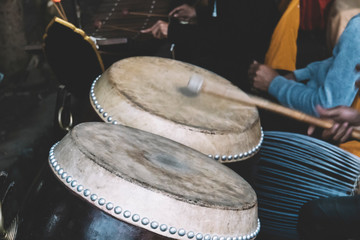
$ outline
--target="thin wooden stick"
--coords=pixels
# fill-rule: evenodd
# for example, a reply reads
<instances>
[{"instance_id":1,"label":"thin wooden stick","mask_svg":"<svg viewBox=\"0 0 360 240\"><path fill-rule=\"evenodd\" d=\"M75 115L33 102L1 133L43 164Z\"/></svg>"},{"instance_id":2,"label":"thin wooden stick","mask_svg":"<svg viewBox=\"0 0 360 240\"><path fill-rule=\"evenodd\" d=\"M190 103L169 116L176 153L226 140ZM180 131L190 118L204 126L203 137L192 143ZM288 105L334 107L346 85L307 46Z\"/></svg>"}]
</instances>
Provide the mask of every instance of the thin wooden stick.
<instances>
[{"instance_id":1,"label":"thin wooden stick","mask_svg":"<svg viewBox=\"0 0 360 240\"><path fill-rule=\"evenodd\" d=\"M62 13L58 6L57 6L55 2L54 1L54 5L58 13L63 20L66 20L65 17Z\"/></svg>"},{"instance_id":2,"label":"thin wooden stick","mask_svg":"<svg viewBox=\"0 0 360 240\"><path fill-rule=\"evenodd\" d=\"M164 14L149 13L143 12L134 12L130 11L125 14L124 15L128 14L129 15L144 16L153 17L157 17L168 18L168 15Z\"/></svg>"},{"instance_id":3,"label":"thin wooden stick","mask_svg":"<svg viewBox=\"0 0 360 240\"><path fill-rule=\"evenodd\" d=\"M170 50L172 55L172 59L175 59L175 44L173 44L175 43L171 44Z\"/></svg>"},{"instance_id":4,"label":"thin wooden stick","mask_svg":"<svg viewBox=\"0 0 360 240\"><path fill-rule=\"evenodd\" d=\"M330 128L333 126L334 122L330 120L321 119L304 113L297 110L291 109L262 98L250 95L238 94L240 93L239 89L227 87L225 86L207 81L208 82L198 82L203 80L195 77L192 77L189 82L188 86L189 90L196 93L200 92L205 92L209 94L215 95L219 97L243 103L244 104L261 108L284 116L322 128ZM354 129L352 132L351 136L356 139L360 140L360 130Z\"/></svg>"},{"instance_id":5,"label":"thin wooden stick","mask_svg":"<svg viewBox=\"0 0 360 240\"><path fill-rule=\"evenodd\" d=\"M137 33L140 31L134 29L126 28L113 25L109 25L107 26L101 27L101 29L106 29L104 30L109 29L120 30L125 31Z\"/></svg>"},{"instance_id":6,"label":"thin wooden stick","mask_svg":"<svg viewBox=\"0 0 360 240\"><path fill-rule=\"evenodd\" d=\"M62 11L63 15L64 16L66 21L68 21L67 17L61 2L59 2L60 10Z\"/></svg>"}]
</instances>

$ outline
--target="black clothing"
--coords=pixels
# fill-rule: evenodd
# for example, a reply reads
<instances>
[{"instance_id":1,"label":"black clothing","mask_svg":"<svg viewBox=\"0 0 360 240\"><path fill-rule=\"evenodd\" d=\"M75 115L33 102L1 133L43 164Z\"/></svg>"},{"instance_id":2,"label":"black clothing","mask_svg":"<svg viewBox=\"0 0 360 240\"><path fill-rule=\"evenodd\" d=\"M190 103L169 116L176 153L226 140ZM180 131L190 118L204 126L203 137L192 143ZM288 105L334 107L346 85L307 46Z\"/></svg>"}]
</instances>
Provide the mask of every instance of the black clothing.
<instances>
[{"instance_id":1,"label":"black clothing","mask_svg":"<svg viewBox=\"0 0 360 240\"><path fill-rule=\"evenodd\" d=\"M178 60L186 61L210 70L222 76L241 88L246 92L250 89L247 77L248 66L255 60L263 62L270 42L272 33L279 18L279 15L274 0L217 0L216 4L217 10L217 16L213 18L214 6L214 0L209 0L209 5L206 7L197 7L197 25L183 25L173 21L169 24L168 38L176 44L176 56Z\"/></svg>"},{"instance_id":2,"label":"black clothing","mask_svg":"<svg viewBox=\"0 0 360 240\"><path fill-rule=\"evenodd\" d=\"M314 200L307 203L301 209L299 214L298 229L301 239L308 240L334 239L338 240L347 239L360 239L360 195L355 196L326 198Z\"/></svg>"}]
</instances>

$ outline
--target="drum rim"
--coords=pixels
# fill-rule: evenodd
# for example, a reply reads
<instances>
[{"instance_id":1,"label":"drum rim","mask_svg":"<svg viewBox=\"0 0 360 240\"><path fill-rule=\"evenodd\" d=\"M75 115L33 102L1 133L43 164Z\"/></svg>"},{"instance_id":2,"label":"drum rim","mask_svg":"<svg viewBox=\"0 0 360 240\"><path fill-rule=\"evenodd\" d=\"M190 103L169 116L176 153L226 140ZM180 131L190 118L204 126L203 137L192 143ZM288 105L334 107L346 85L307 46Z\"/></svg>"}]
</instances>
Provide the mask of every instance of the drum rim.
<instances>
[{"instance_id":1,"label":"drum rim","mask_svg":"<svg viewBox=\"0 0 360 240\"><path fill-rule=\"evenodd\" d=\"M105 213L121 221L140 227L144 229L161 235L167 237L173 237L177 233L176 239L191 239L195 237L197 239L221 239L223 236L224 240L228 235L221 236L221 235L198 232L181 228L174 227L171 225L154 220L146 217L142 217L138 214L133 214L128 210L120 206L116 206L111 202L106 202L105 198L100 198L82 185L78 185L77 186L76 179L73 179L69 176L64 177L65 172L61 171L61 168L54 156L54 151L58 143L56 143L51 148L49 154L49 162L51 170L57 179L69 189L76 188L78 191L72 191L86 201L97 201L96 207ZM248 240L256 238L260 231L260 219L257 219L256 229L249 234L239 235L235 236L239 239L244 239ZM81 194L76 192L82 192L84 196L90 198L90 200L81 196ZM117 217L122 214L123 216ZM79 188L81 186L81 191Z\"/></svg>"},{"instance_id":2,"label":"drum rim","mask_svg":"<svg viewBox=\"0 0 360 240\"><path fill-rule=\"evenodd\" d=\"M125 105L129 106L129 109L135 109L138 107L144 118L148 117L154 121L158 118L162 120L163 130L158 129L154 130L149 130L148 127L144 128L137 126L115 119L113 113L111 113L101 105L98 98L95 93L96 85L98 81L106 72L104 74L100 75L93 81L89 94L89 99L92 107L99 117L106 123L121 124L141 129L145 131L152 132L156 134L173 140L196 149L197 150L207 155L211 158L222 163L228 163L242 161L252 157L259 151L263 140L263 132L261 126L260 118L255 118L246 130L235 132L230 129L225 131L221 130L216 130L210 131L200 127L182 123L178 121L173 121L161 115L155 114L151 114L146 110L131 101L126 94L121 93L122 97L130 101L130 103L123 101ZM196 139L198 138L207 138L209 144L198 146L199 143ZM158 59L157 57L132 57L118 61L124 61L130 59ZM215 142L222 142L226 140L232 146L214 146ZM166 133L163 129L173 129L177 129L177 132L173 134ZM175 61L187 66L192 64L186 63L170 59L165 59L168 61ZM244 139L249 139L253 139L244 144ZM187 135L187 139L183 138ZM211 72L205 69L206 72ZM201 69L203 68L194 66Z\"/></svg>"},{"instance_id":3,"label":"drum rim","mask_svg":"<svg viewBox=\"0 0 360 240\"><path fill-rule=\"evenodd\" d=\"M170 221L170 223L160 218L161 221L155 222L155 226L158 222L166 224L158 224L155 229L150 224L151 218L146 218L141 219L140 216L144 217L145 216L150 217L152 214L145 214L139 210L138 214L134 214L130 211L122 208L120 212L118 206L110 201L106 201L105 199L110 200L109 195L104 194L105 198L101 197L101 192L90 191L99 188L90 189L84 187L90 186L84 182L80 179L76 179L76 174L73 175L73 178L69 175L73 173L67 173L65 167L67 166L59 166L70 160L62 159L66 161L62 163L58 161L55 156L55 150L57 144L50 149L49 158L49 163L51 168L53 172L56 176L58 180L65 184L68 189L78 195L92 204L95 203L94 205L102 210L118 219L129 223L135 225L139 226L156 233L166 236L170 237L174 237L174 230L178 229L180 231L175 231L181 238L179 239L191 239L191 232L194 234L192 231L188 232L190 235L184 236L181 235L185 229L190 230L190 228L183 224L177 224L171 223L173 220ZM255 199L255 205L253 208L243 211L235 211L219 209L212 209L216 212L208 212L212 210L207 207L200 207L208 213L210 213L205 216L218 216L213 214L222 212L222 216L228 216L232 218L235 216L243 220L240 221L233 221L234 223L232 228L238 229L241 221L244 224L234 235L243 231L246 229L252 229L251 233L240 236L244 239L250 239L256 236L260 229L259 223L257 218L250 221L250 216L255 216L254 213L257 217L257 202ZM198 227L191 228L193 229L203 229L204 231L195 232L196 236L213 236L214 232L210 230L205 231L204 228L200 228L198 224L194 224ZM99 176L103 176L99 171L103 166L97 165L100 167L96 172ZM184 202L188 206L196 206L189 202ZM173 226L177 227L181 225L185 228L182 229L171 227ZM208 232L213 234L204 234L200 232ZM81 186L81 191L78 190L79 186ZM178 207L183 211L185 210L181 207ZM188 216L188 213L183 213L187 216ZM99 124L106 124L104 123L96 123ZM128 209L135 209L137 208L129 208ZM254 225L256 220L257 220L256 225ZM83 183L85 185L78 185ZM160 202L157 203L161 206ZM104 171L108 171L105 168ZM81 180L78 183L77 180ZM179 201L176 198L175 201ZM180 217L181 213L180 215L175 215ZM187 217L189 221L191 219ZM213 223L217 225L219 223ZM220 231L226 231L225 229ZM227 231L233 231L232 229ZM121 215L119 218L119 213ZM256 228L254 231L254 226ZM77 167L79 163L78 161ZM173 207L170 209L174 209ZM176 210L173 214L175 214ZM81 173L84 174L85 172ZM167 198L169 197L165 196Z\"/></svg>"}]
</instances>

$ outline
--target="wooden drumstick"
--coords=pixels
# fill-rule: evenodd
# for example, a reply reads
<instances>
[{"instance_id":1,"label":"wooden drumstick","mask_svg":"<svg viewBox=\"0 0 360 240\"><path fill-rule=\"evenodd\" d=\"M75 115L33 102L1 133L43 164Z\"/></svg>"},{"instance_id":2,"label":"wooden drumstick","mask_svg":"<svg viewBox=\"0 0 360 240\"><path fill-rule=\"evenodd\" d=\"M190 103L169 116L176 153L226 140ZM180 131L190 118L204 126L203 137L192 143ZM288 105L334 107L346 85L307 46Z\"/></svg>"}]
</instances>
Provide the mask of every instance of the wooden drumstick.
<instances>
[{"instance_id":1,"label":"wooden drumstick","mask_svg":"<svg viewBox=\"0 0 360 240\"><path fill-rule=\"evenodd\" d=\"M287 117L319 127L324 128L330 128L333 126L334 122L330 120L321 119L287 107L277 104L265 99L247 94L248 95L239 94L239 90L211 82L210 81L204 82L202 78L198 75L194 75L190 78L187 88L193 93L197 94L201 92L204 92L224 98L235 101L240 102L247 105L253 106L280 114ZM360 130L354 129L352 132L351 136L356 139L360 140Z\"/></svg>"},{"instance_id":2,"label":"wooden drumstick","mask_svg":"<svg viewBox=\"0 0 360 240\"><path fill-rule=\"evenodd\" d=\"M121 14L124 16L129 15L142 16L151 17L155 17L168 18L168 15L164 14L158 14L156 13L144 12L130 11L129 9L125 8L121 10Z\"/></svg>"},{"instance_id":3,"label":"wooden drumstick","mask_svg":"<svg viewBox=\"0 0 360 240\"><path fill-rule=\"evenodd\" d=\"M153 17L168 18L168 15L162 14L151 13L141 12L130 12L132 11L128 12L128 15L143 16L149 17Z\"/></svg>"},{"instance_id":4,"label":"wooden drumstick","mask_svg":"<svg viewBox=\"0 0 360 240\"><path fill-rule=\"evenodd\" d=\"M109 29L118 30L137 33L140 31L134 29L128 28L123 27L115 25L109 25L101 28L104 29Z\"/></svg>"},{"instance_id":5,"label":"wooden drumstick","mask_svg":"<svg viewBox=\"0 0 360 240\"><path fill-rule=\"evenodd\" d=\"M68 21L68 19L65 11L62 5L61 1L59 1L59 5L62 12L64 16L66 21Z\"/></svg>"},{"instance_id":6,"label":"wooden drumstick","mask_svg":"<svg viewBox=\"0 0 360 240\"><path fill-rule=\"evenodd\" d=\"M53 3L61 18L63 18L63 20L68 21L66 14L63 7L61 3L61 0L52 0Z\"/></svg>"},{"instance_id":7,"label":"wooden drumstick","mask_svg":"<svg viewBox=\"0 0 360 240\"><path fill-rule=\"evenodd\" d=\"M60 9L56 4L55 2L54 5L60 17L64 20L65 20L65 17Z\"/></svg>"}]
</instances>

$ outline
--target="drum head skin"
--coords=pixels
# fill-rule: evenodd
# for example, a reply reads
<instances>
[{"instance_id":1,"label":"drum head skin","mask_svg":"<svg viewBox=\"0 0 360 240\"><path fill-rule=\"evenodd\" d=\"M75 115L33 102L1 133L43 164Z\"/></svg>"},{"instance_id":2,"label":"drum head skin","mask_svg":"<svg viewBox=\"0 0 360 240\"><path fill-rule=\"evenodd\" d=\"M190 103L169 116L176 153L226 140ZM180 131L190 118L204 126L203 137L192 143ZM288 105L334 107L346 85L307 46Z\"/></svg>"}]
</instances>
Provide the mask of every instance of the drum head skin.
<instances>
[{"instance_id":1,"label":"drum head skin","mask_svg":"<svg viewBox=\"0 0 360 240\"><path fill-rule=\"evenodd\" d=\"M200 77L205 81L210 81L233 88L237 88L228 81L213 73L199 67L174 60L154 57L133 57L116 62L100 77L93 83L90 94L90 100L94 109L105 122L118 123L150 132L173 140L195 149L220 161L224 162L244 160L257 152L261 144L262 134L258 112L255 107L246 106L239 103L204 93L195 95L190 93L186 86L192 76ZM245 93L238 89L239 95L247 97Z\"/></svg>"},{"instance_id":2,"label":"drum head skin","mask_svg":"<svg viewBox=\"0 0 360 240\"><path fill-rule=\"evenodd\" d=\"M244 237L244 239L253 239L259 231L259 225L257 217L257 199L255 193L249 184L234 172L221 164L192 149L170 140L156 135L132 128L102 123L84 123L77 126L56 145L50 150L49 162L53 171L59 180L72 192L108 214L122 221L129 223L170 238L179 239L215 239L212 237Z\"/></svg>"}]
</instances>

